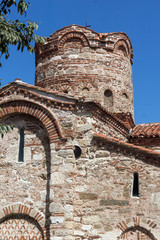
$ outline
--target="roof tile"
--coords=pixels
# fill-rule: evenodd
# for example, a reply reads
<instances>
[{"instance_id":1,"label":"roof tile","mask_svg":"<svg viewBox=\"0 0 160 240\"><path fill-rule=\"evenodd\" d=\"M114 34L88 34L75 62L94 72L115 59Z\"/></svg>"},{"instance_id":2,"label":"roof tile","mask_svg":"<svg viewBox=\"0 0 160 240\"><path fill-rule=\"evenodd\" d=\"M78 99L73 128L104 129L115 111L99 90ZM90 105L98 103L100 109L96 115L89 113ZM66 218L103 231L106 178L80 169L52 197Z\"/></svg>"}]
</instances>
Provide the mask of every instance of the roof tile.
<instances>
[{"instance_id":1,"label":"roof tile","mask_svg":"<svg viewBox=\"0 0 160 240\"><path fill-rule=\"evenodd\" d=\"M144 138L156 137L160 137L160 124L159 122L157 123L153 123L143 124L139 124L134 127L133 132L130 137L133 138L142 138L146 137Z\"/></svg>"}]
</instances>

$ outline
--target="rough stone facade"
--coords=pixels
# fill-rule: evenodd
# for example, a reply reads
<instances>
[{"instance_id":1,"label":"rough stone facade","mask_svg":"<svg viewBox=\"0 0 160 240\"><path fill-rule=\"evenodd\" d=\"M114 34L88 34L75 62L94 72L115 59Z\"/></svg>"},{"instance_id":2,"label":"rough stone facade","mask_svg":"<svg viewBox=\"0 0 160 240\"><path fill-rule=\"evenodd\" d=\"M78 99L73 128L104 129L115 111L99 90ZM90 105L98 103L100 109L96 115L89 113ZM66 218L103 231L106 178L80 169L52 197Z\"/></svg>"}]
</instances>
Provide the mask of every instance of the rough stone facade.
<instances>
[{"instance_id":1,"label":"rough stone facade","mask_svg":"<svg viewBox=\"0 0 160 240\"><path fill-rule=\"evenodd\" d=\"M123 33L100 34L81 26L73 25L64 28L51 35L44 45L36 46L36 85L32 86L18 79L0 89L0 119L2 124L11 124L15 127L0 140L0 190L1 194L0 203L0 239L5 240L13 239L20 240L24 239L51 240L137 240L160 240L160 156L159 151L160 141L160 124L155 122L151 125L143 124L135 126L133 114L133 94L131 65L132 61L132 49L130 41L127 35Z\"/></svg>"}]
</instances>

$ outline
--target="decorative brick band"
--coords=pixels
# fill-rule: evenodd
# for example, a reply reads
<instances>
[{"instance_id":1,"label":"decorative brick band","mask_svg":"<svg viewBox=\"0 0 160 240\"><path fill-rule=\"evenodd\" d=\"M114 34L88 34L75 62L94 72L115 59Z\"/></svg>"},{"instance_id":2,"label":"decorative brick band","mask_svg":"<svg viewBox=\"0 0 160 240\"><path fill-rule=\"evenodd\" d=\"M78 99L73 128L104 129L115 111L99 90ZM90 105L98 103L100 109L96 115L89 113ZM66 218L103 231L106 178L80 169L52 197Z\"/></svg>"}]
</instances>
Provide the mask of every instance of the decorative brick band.
<instances>
[{"instance_id":1,"label":"decorative brick band","mask_svg":"<svg viewBox=\"0 0 160 240\"><path fill-rule=\"evenodd\" d=\"M72 32L68 32L61 37L59 41L59 47L63 47L63 46L65 43L66 42L71 39L76 38L80 39L82 42L84 47L85 46L89 46L89 44L88 40L84 34L80 32L74 31L70 31Z\"/></svg>"},{"instance_id":2,"label":"decorative brick band","mask_svg":"<svg viewBox=\"0 0 160 240\"><path fill-rule=\"evenodd\" d=\"M27 114L32 116L38 119L43 124L47 131L49 136L50 143L60 142L65 140L63 137L57 122L54 118L50 111L44 107L41 106L36 103L31 102L22 100L22 101L7 102L2 104L0 107L1 107L0 114L0 118L4 119L7 115L16 114Z\"/></svg>"}]
</instances>

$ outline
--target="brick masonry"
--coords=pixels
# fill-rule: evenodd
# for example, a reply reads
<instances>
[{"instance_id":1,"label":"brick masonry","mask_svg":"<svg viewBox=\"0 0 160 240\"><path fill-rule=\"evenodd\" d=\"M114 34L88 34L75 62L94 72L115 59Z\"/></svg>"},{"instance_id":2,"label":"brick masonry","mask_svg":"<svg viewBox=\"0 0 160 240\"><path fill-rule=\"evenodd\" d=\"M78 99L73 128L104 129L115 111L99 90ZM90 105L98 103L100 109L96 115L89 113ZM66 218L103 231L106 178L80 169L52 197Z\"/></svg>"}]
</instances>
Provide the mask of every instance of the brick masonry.
<instances>
[{"instance_id":1,"label":"brick masonry","mask_svg":"<svg viewBox=\"0 0 160 240\"><path fill-rule=\"evenodd\" d=\"M53 34L47 39L47 43L41 46L36 46L36 78L35 85L51 89L66 92L75 96L81 96L85 98L98 101L107 108L110 107L110 111L115 112L131 112L133 116L133 98L132 75L131 65L132 61L132 47L129 39L125 33L99 34L89 29L79 26L73 25L62 29ZM106 90L110 90L113 95L109 97L105 93Z\"/></svg>"},{"instance_id":2,"label":"brick masonry","mask_svg":"<svg viewBox=\"0 0 160 240\"><path fill-rule=\"evenodd\" d=\"M160 240L160 192L159 165L160 155L158 151L159 147L158 134L152 142L153 148L147 148L145 144L134 143L130 137L131 131L134 127L133 112L133 102L131 70L132 56L132 47L128 36L123 33L99 34L88 28L73 25L59 30L48 38L47 43L41 46L36 46L36 87L25 83L18 79L0 89L0 119L2 124L12 124L15 128L6 134L0 141L0 239L4 240L15 239L20 240L24 239L51 240L135 240ZM18 162L20 149L20 129L24 129L24 162ZM139 179L139 193L138 197L133 197L133 183L134 173L138 173ZM80 147L82 153L78 158L75 154L75 146ZM106 89L113 91L111 96L109 91L104 95ZM127 102L123 101L127 94Z\"/></svg>"}]
</instances>

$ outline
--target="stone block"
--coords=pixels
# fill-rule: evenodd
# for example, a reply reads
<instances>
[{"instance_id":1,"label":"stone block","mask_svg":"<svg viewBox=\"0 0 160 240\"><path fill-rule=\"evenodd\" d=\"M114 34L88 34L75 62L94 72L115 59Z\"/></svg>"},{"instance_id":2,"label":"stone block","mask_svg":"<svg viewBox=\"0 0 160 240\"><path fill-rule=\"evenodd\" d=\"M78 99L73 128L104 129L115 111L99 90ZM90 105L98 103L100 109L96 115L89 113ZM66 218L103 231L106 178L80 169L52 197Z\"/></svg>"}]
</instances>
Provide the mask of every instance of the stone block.
<instances>
[{"instance_id":1,"label":"stone block","mask_svg":"<svg viewBox=\"0 0 160 240\"><path fill-rule=\"evenodd\" d=\"M65 158L69 156L71 156L69 157L73 156L73 150L68 149L66 150L59 150L58 152L58 156Z\"/></svg>"},{"instance_id":2,"label":"stone block","mask_svg":"<svg viewBox=\"0 0 160 240\"><path fill-rule=\"evenodd\" d=\"M65 182L65 175L59 172L55 172L51 174L51 183L55 185L64 184Z\"/></svg>"},{"instance_id":3,"label":"stone block","mask_svg":"<svg viewBox=\"0 0 160 240\"><path fill-rule=\"evenodd\" d=\"M50 205L50 212L53 213L57 213L64 212L64 208L63 207L60 203L54 202L53 201Z\"/></svg>"},{"instance_id":4,"label":"stone block","mask_svg":"<svg viewBox=\"0 0 160 240\"><path fill-rule=\"evenodd\" d=\"M44 159L43 158L43 157L42 153L37 153L33 155L33 160L37 160L36 161Z\"/></svg>"},{"instance_id":5,"label":"stone block","mask_svg":"<svg viewBox=\"0 0 160 240\"><path fill-rule=\"evenodd\" d=\"M79 230L75 230L74 233L74 235L80 236L84 236L84 232Z\"/></svg>"},{"instance_id":6,"label":"stone block","mask_svg":"<svg viewBox=\"0 0 160 240\"><path fill-rule=\"evenodd\" d=\"M100 205L103 206L101 205L108 206L116 205L121 206L125 206L129 205L129 201L125 200L121 200L109 199L102 199L104 200L100 200Z\"/></svg>"},{"instance_id":7,"label":"stone block","mask_svg":"<svg viewBox=\"0 0 160 240\"><path fill-rule=\"evenodd\" d=\"M51 223L55 224L59 223L63 223L64 221L64 217L55 216L57 217L50 216L52 217L50 217Z\"/></svg>"},{"instance_id":8,"label":"stone block","mask_svg":"<svg viewBox=\"0 0 160 240\"><path fill-rule=\"evenodd\" d=\"M97 150L95 157L98 158L105 158L110 156L110 152L106 151L99 150L98 152Z\"/></svg>"},{"instance_id":9,"label":"stone block","mask_svg":"<svg viewBox=\"0 0 160 240\"><path fill-rule=\"evenodd\" d=\"M83 224L88 225L98 223L100 222L100 217L97 215L86 215L88 216L83 216L82 219L82 223L85 223Z\"/></svg>"},{"instance_id":10,"label":"stone block","mask_svg":"<svg viewBox=\"0 0 160 240\"><path fill-rule=\"evenodd\" d=\"M94 200L98 199L98 195L94 193L81 192L80 194L79 192L79 196L81 200Z\"/></svg>"},{"instance_id":11,"label":"stone block","mask_svg":"<svg viewBox=\"0 0 160 240\"><path fill-rule=\"evenodd\" d=\"M92 225L84 225L80 228L85 231L90 231L92 227Z\"/></svg>"},{"instance_id":12,"label":"stone block","mask_svg":"<svg viewBox=\"0 0 160 240\"><path fill-rule=\"evenodd\" d=\"M52 237L49 239L54 240L63 240L63 237Z\"/></svg>"}]
</instances>

